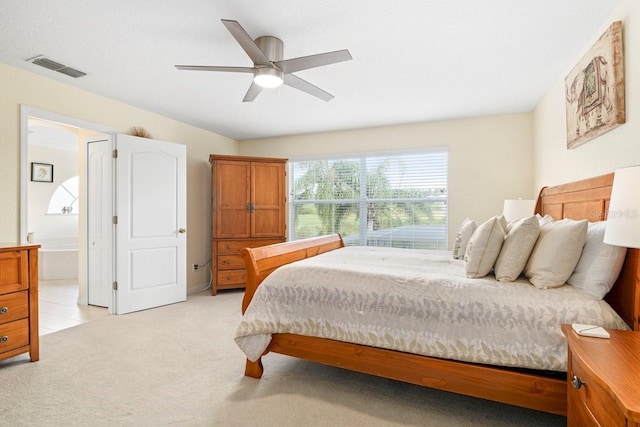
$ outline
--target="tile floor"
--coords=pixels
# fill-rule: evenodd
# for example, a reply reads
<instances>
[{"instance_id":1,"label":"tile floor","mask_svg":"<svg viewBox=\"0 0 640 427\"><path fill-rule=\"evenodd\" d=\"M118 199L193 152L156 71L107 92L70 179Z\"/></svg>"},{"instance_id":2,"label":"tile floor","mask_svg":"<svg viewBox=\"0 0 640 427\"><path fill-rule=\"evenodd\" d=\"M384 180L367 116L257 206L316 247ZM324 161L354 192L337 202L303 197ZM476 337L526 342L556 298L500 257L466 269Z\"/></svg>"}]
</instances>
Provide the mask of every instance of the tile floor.
<instances>
[{"instance_id":1,"label":"tile floor","mask_svg":"<svg viewBox=\"0 0 640 427\"><path fill-rule=\"evenodd\" d=\"M78 292L78 284L76 280L55 280L45 281L39 280L39 334L43 335L91 321L102 317L109 316L108 309L94 306L77 304Z\"/></svg>"}]
</instances>

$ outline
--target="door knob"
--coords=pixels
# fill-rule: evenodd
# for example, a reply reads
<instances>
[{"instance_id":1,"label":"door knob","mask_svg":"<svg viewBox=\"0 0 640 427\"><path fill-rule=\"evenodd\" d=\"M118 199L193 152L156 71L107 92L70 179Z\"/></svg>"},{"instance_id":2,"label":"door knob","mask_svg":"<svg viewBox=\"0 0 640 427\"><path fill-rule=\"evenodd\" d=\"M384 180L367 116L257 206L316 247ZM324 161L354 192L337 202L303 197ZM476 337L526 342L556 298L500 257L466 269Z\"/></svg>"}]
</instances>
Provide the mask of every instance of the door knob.
<instances>
[{"instance_id":1,"label":"door knob","mask_svg":"<svg viewBox=\"0 0 640 427\"><path fill-rule=\"evenodd\" d=\"M181 228L177 231L179 231L179 233L184 234L182 233L186 233L186 229L185 228Z\"/></svg>"}]
</instances>

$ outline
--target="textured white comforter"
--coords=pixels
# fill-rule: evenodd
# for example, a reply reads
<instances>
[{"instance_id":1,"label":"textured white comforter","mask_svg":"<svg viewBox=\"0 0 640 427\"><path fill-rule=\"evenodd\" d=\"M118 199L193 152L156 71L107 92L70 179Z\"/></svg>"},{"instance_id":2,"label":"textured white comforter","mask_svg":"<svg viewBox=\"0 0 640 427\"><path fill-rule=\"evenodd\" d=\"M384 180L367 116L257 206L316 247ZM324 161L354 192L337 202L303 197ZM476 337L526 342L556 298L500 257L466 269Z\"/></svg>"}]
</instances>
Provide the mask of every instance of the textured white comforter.
<instances>
[{"instance_id":1,"label":"textured white comforter","mask_svg":"<svg viewBox=\"0 0 640 427\"><path fill-rule=\"evenodd\" d=\"M561 323L577 323L599 325L609 328L629 329L607 303L569 285L547 290L538 290L525 279L508 283L497 282L492 275L482 279L465 278L463 261L452 259L451 252L367 247L346 247L281 267L271 274L258 288L237 329L235 340L250 360L256 361L268 346L272 333L287 333L319 337L447 359L495 365L558 371L566 371L566 343L560 328Z\"/></svg>"}]
</instances>

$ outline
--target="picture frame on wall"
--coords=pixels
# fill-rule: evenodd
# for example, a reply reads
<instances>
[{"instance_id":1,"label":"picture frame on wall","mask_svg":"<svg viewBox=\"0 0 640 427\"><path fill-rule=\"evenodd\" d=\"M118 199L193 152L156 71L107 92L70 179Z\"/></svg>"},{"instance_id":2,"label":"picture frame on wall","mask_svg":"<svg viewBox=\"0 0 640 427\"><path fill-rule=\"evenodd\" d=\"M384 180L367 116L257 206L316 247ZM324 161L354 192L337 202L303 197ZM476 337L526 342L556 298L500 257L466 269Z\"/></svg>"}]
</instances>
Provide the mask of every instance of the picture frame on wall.
<instances>
[{"instance_id":1,"label":"picture frame on wall","mask_svg":"<svg viewBox=\"0 0 640 427\"><path fill-rule=\"evenodd\" d=\"M53 183L53 164L40 163L36 162L31 162L31 181L36 182L42 182Z\"/></svg>"},{"instance_id":2,"label":"picture frame on wall","mask_svg":"<svg viewBox=\"0 0 640 427\"><path fill-rule=\"evenodd\" d=\"M615 21L611 25L565 78L567 149L573 149L607 132L624 123L626 119L625 108L625 85L622 38L622 21Z\"/></svg>"}]
</instances>

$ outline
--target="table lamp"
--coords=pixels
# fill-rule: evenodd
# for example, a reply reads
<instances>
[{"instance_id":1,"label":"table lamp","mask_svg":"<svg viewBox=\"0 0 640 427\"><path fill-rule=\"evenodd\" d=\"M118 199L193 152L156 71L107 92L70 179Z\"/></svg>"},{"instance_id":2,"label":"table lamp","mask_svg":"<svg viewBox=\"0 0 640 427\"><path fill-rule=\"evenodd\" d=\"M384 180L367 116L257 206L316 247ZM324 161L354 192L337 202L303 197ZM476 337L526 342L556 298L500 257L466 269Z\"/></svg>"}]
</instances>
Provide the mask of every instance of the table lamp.
<instances>
[{"instance_id":1,"label":"table lamp","mask_svg":"<svg viewBox=\"0 0 640 427\"><path fill-rule=\"evenodd\" d=\"M523 217L529 217L533 215L535 211L536 200L520 199L507 199L504 201L503 214L507 222Z\"/></svg>"},{"instance_id":2,"label":"table lamp","mask_svg":"<svg viewBox=\"0 0 640 427\"><path fill-rule=\"evenodd\" d=\"M607 222L603 241L607 244L632 248L640 248L640 166L634 166L632 167L622 168L615 171L607 218Z\"/></svg>"}]
</instances>

